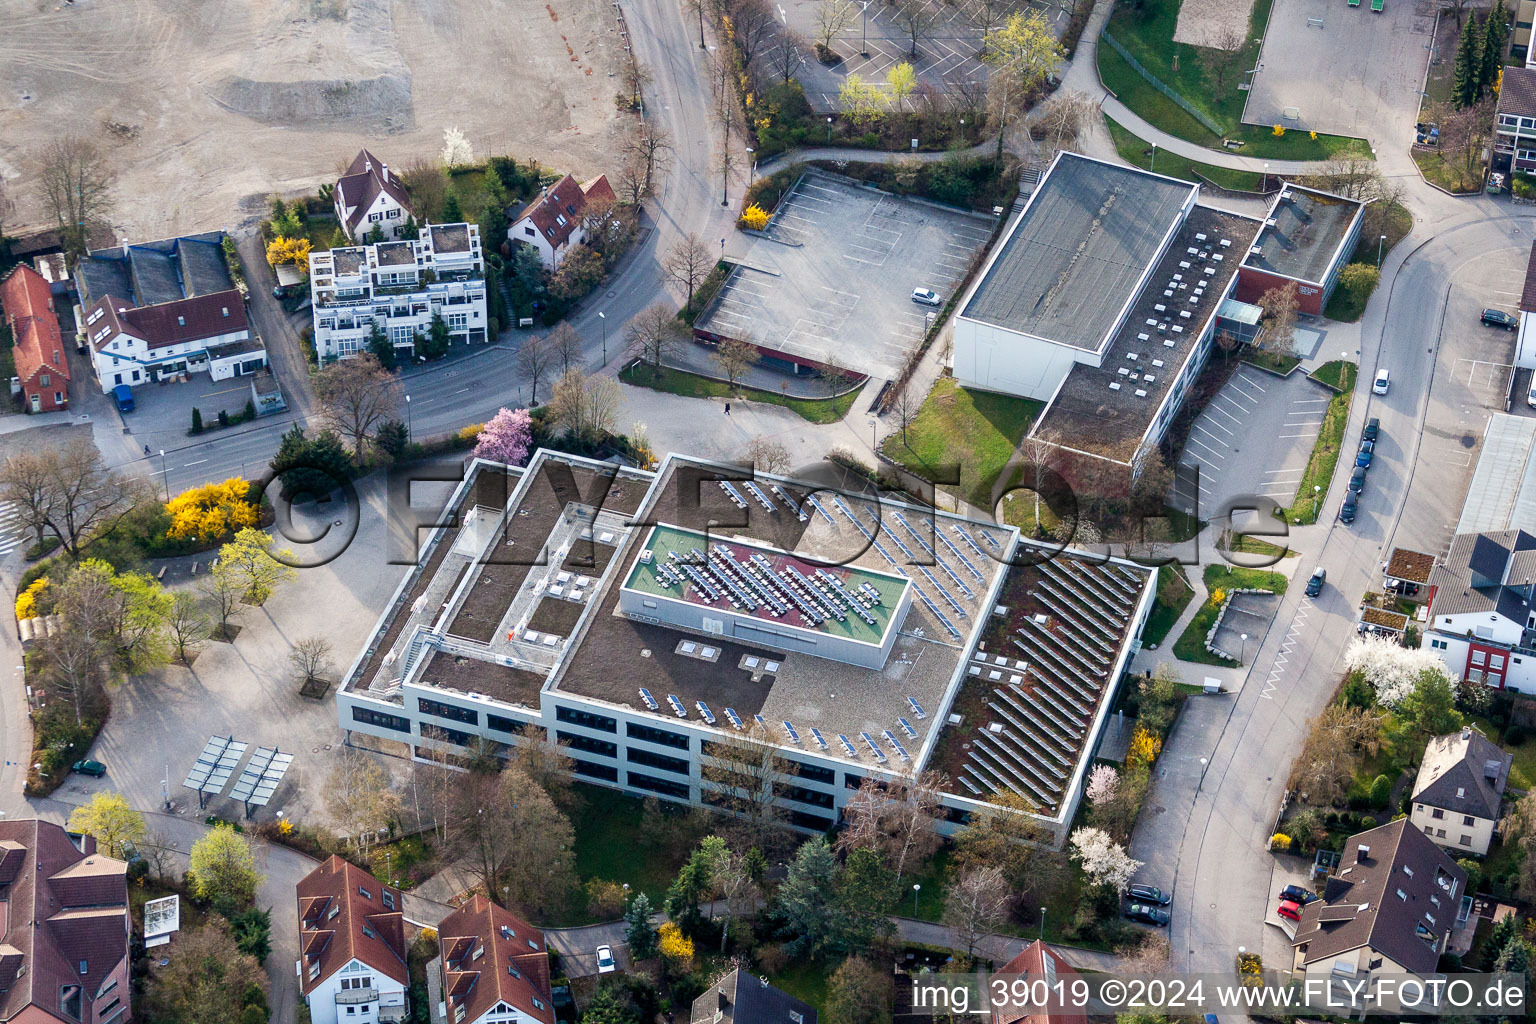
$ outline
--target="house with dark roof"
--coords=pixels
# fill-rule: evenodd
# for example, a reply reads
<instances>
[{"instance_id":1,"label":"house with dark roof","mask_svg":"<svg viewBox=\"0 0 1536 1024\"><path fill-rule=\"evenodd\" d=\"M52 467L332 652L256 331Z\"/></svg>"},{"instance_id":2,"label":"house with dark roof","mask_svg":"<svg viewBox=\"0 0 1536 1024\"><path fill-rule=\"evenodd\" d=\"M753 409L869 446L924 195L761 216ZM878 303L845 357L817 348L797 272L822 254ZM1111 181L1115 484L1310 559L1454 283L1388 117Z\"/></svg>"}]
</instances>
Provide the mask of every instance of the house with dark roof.
<instances>
[{"instance_id":1,"label":"house with dark roof","mask_svg":"<svg viewBox=\"0 0 1536 1024\"><path fill-rule=\"evenodd\" d=\"M1503 796L1513 757L1474 729L1466 726L1459 732L1431 738L1427 744L1413 791L1411 821L1428 836L1457 855L1487 854L1501 811Z\"/></svg>"},{"instance_id":2,"label":"house with dark roof","mask_svg":"<svg viewBox=\"0 0 1536 1024\"><path fill-rule=\"evenodd\" d=\"M508 241L515 246L520 243L533 246L547 268L554 269L573 245L582 244L588 237L594 218L600 219L617 199L604 174L582 184L569 174L519 210L509 211Z\"/></svg>"},{"instance_id":3,"label":"house with dark roof","mask_svg":"<svg viewBox=\"0 0 1536 1024\"><path fill-rule=\"evenodd\" d=\"M1027 946L993 974L994 979L1000 976L1021 976L1030 989L1042 981L1049 991L1058 991L1056 987L1058 979L1075 977L1078 972L1058 953L1038 939ZM1006 1004L993 1005L991 1012L991 1024L1087 1024L1087 1016L1080 1011L1064 1010L1056 1012L1023 1012L1019 1009L1010 1010ZM1008 978L1002 991L1013 991L1013 979Z\"/></svg>"},{"instance_id":4,"label":"house with dark roof","mask_svg":"<svg viewBox=\"0 0 1536 1024\"><path fill-rule=\"evenodd\" d=\"M333 203L338 221L350 237L360 245L372 240L391 241L400 238L406 222L412 218L408 194L397 176L392 173L386 164L364 148L357 155L333 188ZM378 239L369 239L375 228L379 233Z\"/></svg>"},{"instance_id":5,"label":"house with dark roof","mask_svg":"<svg viewBox=\"0 0 1536 1024\"><path fill-rule=\"evenodd\" d=\"M439 957L428 965L429 994L435 989L431 1007L434 1024L502 1024L554 1024L548 952L543 933L512 913L478 894L439 924Z\"/></svg>"},{"instance_id":6,"label":"house with dark roof","mask_svg":"<svg viewBox=\"0 0 1536 1024\"><path fill-rule=\"evenodd\" d=\"M334 854L298 883L299 958L296 967L304 999L314 1024L337 1024L341 1022L401 1022L409 1017L406 995L409 984L400 891L387 886L362 869Z\"/></svg>"},{"instance_id":7,"label":"house with dark roof","mask_svg":"<svg viewBox=\"0 0 1536 1024\"><path fill-rule=\"evenodd\" d=\"M1445 559L1429 573L1430 603L1424 640L1427 647L1441 657L1453 678L1523 693L1536 693L1536 550L1536 535L1514 528L1496 532L1455 535Z\"/></svg>"},{"instance_id":8,"label":"house with dark roof","mask_svg":"<svg viewBox=\"0 0 1536 1024\"><path fill-rule=\"evenodd\" d=\"M119 386L186 378L190 374L207 372L214 382L253 373L267 366L267 355L259 337L253 334L246 313L244 294L231 276L223 249L223 231L91 251L76 265L75 280L83 314L79 340L87 347L103 394Z\"/></svg>"},{"instance_id":9,"label":"house with dark roof","mask_svg":"<svg viewBox=\"0 0 1536 1024\"><path fill-rule=\"evenodd\" d=\"M1525 67L1504 67L1498 99L1493 150L1493 169L1523 172L1536 171L1536 69Z\"/></svg>"},{"instance_id":10,"label":"house with dark roof","mask_svg":"<svg viewBox=\"0 0 1536 1024\"><path fill-rule=\"evenodd\" d=\"M21 1024L121 1024L130 1018L130 915L124 862L97 853L94 839L69 833L59 825L34 819L0 821L0 1021Z\"/></svg>"},{"instance_id":11,"label":"house with dark roof","mask_svg":"<svg viewBox=\"0 0 1536 1024\"><path fill-rule=\"evenodd\" d=\"M1304 906L1293 939L1293 970L1326 983L1341 980L1366 987L1353 990L1354 994L1374 992L1371 980L1378 975L1433 974L1456 924L1466 883L1466 873L1405 817L1351 837L1337 869L1326 881L1321 898ZM1352 993L1338 987L1336 996L1349 1002Z\"/></svg>"},{"instance_id":12,"label":"house with dark roof","mask_svg":"<svg viewBox=\"0 0 1536 1024\"><path fill-rule=\"evenodd\" d=\"M689 1024L816 1024L817 1014L814 1008L768 983L766 979L738 969L726 975L692 1002Z\"/></svg>"},{"instance_id":13,"label":"house with dark roof","mask_svg":"<svg viewBox=\"0 0 1536 1024\"><path fill-rule=\"evenodd\" d=\"M27 264L18 264L0 283L0 312L11 333L16 374L22 390L24 405L28 412L50 412L67 408L70 376L58 319L55 312L53 295L48 280Z\"/></svg>"}]
</instances>

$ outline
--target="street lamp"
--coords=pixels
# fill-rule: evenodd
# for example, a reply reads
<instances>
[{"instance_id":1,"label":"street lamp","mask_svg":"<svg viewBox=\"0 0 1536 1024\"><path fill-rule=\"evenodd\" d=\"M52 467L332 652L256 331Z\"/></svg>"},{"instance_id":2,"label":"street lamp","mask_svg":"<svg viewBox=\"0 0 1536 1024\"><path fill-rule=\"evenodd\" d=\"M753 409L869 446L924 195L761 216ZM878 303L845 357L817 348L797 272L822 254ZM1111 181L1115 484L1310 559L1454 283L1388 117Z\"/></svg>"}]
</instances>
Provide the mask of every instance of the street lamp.
<instances>
[{"instance_id":1,"label":"street lamp","mask_svg":"<svg viewBox=\"0 0 1536 1024\"><path fill-rule=\"evenodd\" d=\"M1243 633L1240 634L1241 644L1241 652L1240 663L1245 664L1246 662L1246 642L1249 634Z\"/></svg>"},{"instance_id":2,"label":"street lamp","mask_svg":"<svg viewBox=\"0 0 1536 1024\"><path fill-rule=\"evenodd\" d=\"M866 59L870 56L867 46L867 9L871 0L864 0L861 6L861 18L862 22L861 35L861 57Z\"/></svg>"},{"instance_id":3,"label":"street lamp","mask_svg":"<svg viewBox=\"0 0 1536 1024\"><path fill-rule=\"evenodd\" d=\"M603 365L606 366L606 313L600 310L597 314L601 323L602 331L602 341Z\"/></svg>"},{"instance_id":4,"label":"street lamp","mask_svg":"<svg viewBox=\"0 0 1536 1024\"><path fill-rule=\"evenodd\" d=\"M408 440L412 439L413 436L412 425L411 396L405 394L405 401L407 409L408 427Z\"/></svg>"},{"instance_id":5,"label":"street lamp","mask_svg":"<svg viewBox=\"0 0 1536 1024\"><path fill-rule=\"evenodd\" d=\"M757 164L755 156L755 150L749 146L746 151L751 164L751 168L749 174L749 188L755 180L755 173Z\"/></svg>"},{"instance_id":6,"label":"street lamp","mask_svg":"<svg viewBox=\"0 0 1536 1024\"><path fill-rule=\"evenodd\" d=\"M918 918L918 897L921 887L920 883L914 883L912 887L914 895L914 919Z\"/></svg>"},{"instance_id":7,"label":"street lamp","mask_svg":"<svg viewBox=\"0 0 1536 1024\"><path fill-rule=\"evenodd\" d=\"M1384 242L1387 236L1383 234L1379 236L1377 268L1379 269L1381 265Z\"/></svg>"},{"instance_id":8,"label":"street lamp","mask_svg":"<svg viewBox=\"0 0 1536 1024\"><path fill-rule=\"evenodd\" d=\"M828 143L830 146L832 134L832 124L833 120L832 116L827 116L828 134Z\"/></svg>"},{"instance_id":9,"label":"street lamp","mask_svg":"<svg viewBox=\"0 0 1536 1024\"><path fill-rule=\"evenodd\" d=\"M959 121L961 144L964 145L965 139L965 134L964 130L965 124L965 120L962 116Z\"/></svg>"},{"instance_id":10,"label":"street lamp","mask_svg":"<svg viewBox=\"0 0 1536 1024\"><path fill-rule=\"evenodd\" d=\"M170 498L168 486L168 471L165 459L166 453L164 449L160 449L159 453L162 463L162 473L166 496L166 501L169 502Z\"/></svg>"},{"instance_id":11,"label":"street lamp","mask_svg":"<svg viewBox=\"0 0 1536 1024\"><path fill-rule=\"evenodd\" d=\"M1157 148L1157 144L1153 141L1151 152L1151 161L1149 167L1149 171L1155 171L1155 157Z\"/></svg>"},{"instance_id":12,"label":"street lamp","mask_svg":"<svg viewBox=\"0 0 1536 1024\"><path fill-rule=\"evenodd\" d=\"M1040 927L1039 938L1043 943L1043 936L1045 925L1047 911L1047 907L1042 906L1040 909Z\"/></svg>"},{"instance_id":13,"label":"street lamp","mask_svg":"<svg viewBox=\"0 0 1536 1024\"><path fill-rule=\"evenodd\" d=\"M872 452L877 451L876 442L876 434L877 422L875 418L872 417L868 419L868 424L871 429L871 444Z\"/></svg>"}]
</instances>

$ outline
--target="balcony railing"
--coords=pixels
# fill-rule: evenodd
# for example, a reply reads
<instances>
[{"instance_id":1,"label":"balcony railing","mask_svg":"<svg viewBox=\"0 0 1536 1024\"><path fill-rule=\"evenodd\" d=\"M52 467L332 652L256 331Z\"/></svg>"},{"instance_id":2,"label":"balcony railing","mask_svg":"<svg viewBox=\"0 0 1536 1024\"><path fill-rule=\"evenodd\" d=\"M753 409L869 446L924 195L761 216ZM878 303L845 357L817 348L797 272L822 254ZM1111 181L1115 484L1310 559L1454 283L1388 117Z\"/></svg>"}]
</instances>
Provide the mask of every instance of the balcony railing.
<instances>
[{"instance_id":1,"label":"balcony railing","mask_svg":"<svg viewBox=\"0 0 1536 1024\"><path fill-rule=\"evenodd\" d=\"M335 999L336 1005L353 1005L365 1003L376 1002L380 996L377 988L371 987L370 988L341 990L336 993Z\"/></svg>"}]
</instances>

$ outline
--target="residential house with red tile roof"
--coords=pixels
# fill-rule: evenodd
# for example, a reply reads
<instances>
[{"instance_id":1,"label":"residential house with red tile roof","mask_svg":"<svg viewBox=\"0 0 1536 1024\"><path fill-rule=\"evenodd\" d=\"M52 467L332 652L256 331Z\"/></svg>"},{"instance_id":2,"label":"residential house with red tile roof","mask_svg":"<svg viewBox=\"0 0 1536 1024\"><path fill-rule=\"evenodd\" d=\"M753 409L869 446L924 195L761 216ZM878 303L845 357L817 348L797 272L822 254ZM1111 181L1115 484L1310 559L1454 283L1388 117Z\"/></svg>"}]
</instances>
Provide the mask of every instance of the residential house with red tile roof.
<instances>
[{"instance_id":1,"label":"residential house with red tile roof","mask_svg":"<svg viewBox=\"0 0 1536 1024\"><path fill-rule=\"evenodd\" d=\"M397 176L392 173L387 165L364 148L356 156L344 175L338 180L333 191L333 201L338 221L357 244L365 244L374 228L378 228L381 236L378 241L398 240L407 221L412 218L408 194Z\"/></svg>"},{"instance_id":2,"label":"residential house with red tile roof","mask_svg":"<svg viewBox=\"0 0 1536 1024\"><path fill-rule=\"evenodd\" d=\"M509 911L490 902L484 895L478 895L446 918L438 926L440 955L427 970L439 984L432 1009L433 1020L445 1024L480 1024L491 1021L521 1024L554 1024L548 956L543 933Z\"/></svg>"},{"instance_id":3,"label":"residential house with red tile roof","mask_svg":"<svg viewBox=\"0 0 1536 1024\"><path fill-rule=\"evenodd\" d=\"M387 886L362 869L333 854L297 885L300 957L296 968L312 1024L388 1024L405 1020L408 1015L406 995L409 984L400 891Z\"/></svg>"},{"instance_id":4,"label":"residential house with red tile roof","mask_svg":"<svg viewBox=\"0 0 1536 1024\"><path fill-rule=\"evenodd\" d=\"M223 231L91 251L76 264L75 280L85 318L80 326L103 394L118 386L168 380L206 371L214 382L257 372L267 366L266 350L248 323L243 295L230 274L222 246Z\"/></svg>"},{"instance_id":5,"label":"residential house with red tile roof","mask_svg":"<svg viewBox=\"0 0 1536 1024\"><path fill-rule=\"evenodd\" d=\"M1077 973L1061 955L1042 942L1037 940L1026 947L994 973L993 977L1013 975L1023 976L1028 987L1015 989L1011 982L1005 983L1001 991L1039 991L1034 984L1042 980L1051 991L1055 991L1057 979L1074 977ZM991 1009L991 1024L1087 1024L1087 1016L1080 1012L1025 1012L1033 1008L1022 1005L1016 1009L1011 1009L1004 1003Z\"/></svg>"},{"instance_id":6,"label":"residential house with red tile roof","mask_svg":"<svg viewBox=\"0 0 1536 1024\"><path fill-rule=\"evenodd\" d=\"M514 245L521 243L534 247L547 268L554 269L573 245L584 243L591 228L590 218L603 214L617 199L604 174L582 184L569 174L521 209L510 214L511 224L508 230L508 240Z\"/></svg>"},{"instance_id":7,"label":"residential house with red tile roof","mask_svg":"<svg viewBox=\"0 0 1536 1024\"><path fill-rule=\"evenodd\" d=\"M0 821L0 1021L21 1024L122 1024L130 1016L129 938L131 929L124 862L97 853L94 838L72 835L54 823L31 819Z\"/></svg>"},{"instance_id":8,"label":"residential house with red tile roof","mask_svg":"<svg viewBox=\"0 0 1536 1024\"><path fill-rule=\"evenodd\" d=\"M0 283L0 309L13 338L16 375L22 389L25 408L31 412L49 412L68 408L69 369L65 357L64 345L49 282L30 266L19 264Z\"/></svg>"}]
</instances>

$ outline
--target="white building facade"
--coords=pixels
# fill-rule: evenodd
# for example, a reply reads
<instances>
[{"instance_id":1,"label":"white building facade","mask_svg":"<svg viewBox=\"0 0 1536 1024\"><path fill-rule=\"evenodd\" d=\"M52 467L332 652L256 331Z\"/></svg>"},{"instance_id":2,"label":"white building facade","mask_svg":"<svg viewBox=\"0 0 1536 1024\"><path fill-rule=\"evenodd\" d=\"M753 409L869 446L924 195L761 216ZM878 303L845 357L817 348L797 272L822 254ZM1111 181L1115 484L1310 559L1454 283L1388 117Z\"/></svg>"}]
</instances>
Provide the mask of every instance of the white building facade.
<instances>
[{"instance_id":1,"label":"white building facade","mask_svg":"<svg viewBox=\"0 0 1536 1024\"><path fill-rule=\"evenodd\" d=\"M416 342L429 333L435 315L443 317L452 340L470 342L488 341L489 325L484 263L477 224L456 224L423 226L419 238L311 253L309 259L315 350L322 362L366 352L376 324L401 359L414 357Z\"/></svg>"},{"instance_id":2,"label":"white building facade","mask_svg":"<svg viewBox=\"0 0 1536 1024\"><path fill-rule=\"evenodd\" d=\"M318 980L306 996L311 1024L376 1024L404 1019L406 1006L406 987L399 981L354 958L326 977Z\"/></svg>"},{"instance_id":3,"label":"white building facade","mask_svg":"<svg viewBox=\"0 0 1536 1024\"><path fill-rule=\"evenodd\" d=\"M95 373L102 393L109 393L117 386L169 380L193 373L209 373L213 382L255 373L267 366L267 356L260 339L252 334L240 292L227 291L149 307L132 308L118 305L111 295L95 303L85 315L84 328Z\"/></svg>"}]
</instances>

